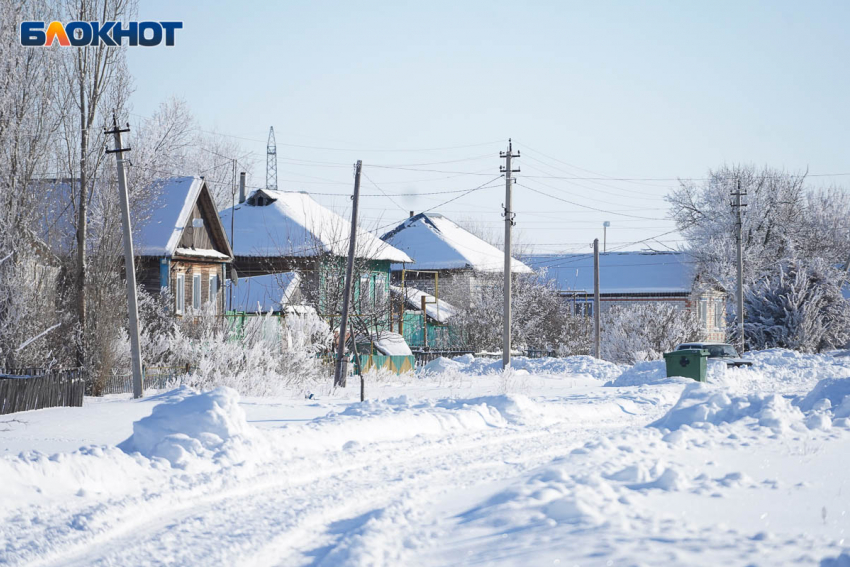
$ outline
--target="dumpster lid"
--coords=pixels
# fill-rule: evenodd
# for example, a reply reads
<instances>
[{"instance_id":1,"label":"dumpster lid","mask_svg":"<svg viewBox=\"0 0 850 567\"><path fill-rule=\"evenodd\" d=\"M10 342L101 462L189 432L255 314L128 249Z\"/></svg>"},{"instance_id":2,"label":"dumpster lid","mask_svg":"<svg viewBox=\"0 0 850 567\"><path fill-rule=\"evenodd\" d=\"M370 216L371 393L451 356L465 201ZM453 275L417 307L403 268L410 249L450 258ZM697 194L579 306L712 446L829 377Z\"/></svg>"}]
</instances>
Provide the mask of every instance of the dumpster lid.
<instances>
[{"instance_id":1,"label":"dumpster lid","mask_svg":"<svg viewBox=\"0 0 850 567\"><path fill-rule=\"evenodd\" d=\"M664 354L665 359L669 356L679 355L696 356L703 356L708 357L710 353L708 350L702 349L683 349L665 353Z\"/></svg>"}]
</instances>

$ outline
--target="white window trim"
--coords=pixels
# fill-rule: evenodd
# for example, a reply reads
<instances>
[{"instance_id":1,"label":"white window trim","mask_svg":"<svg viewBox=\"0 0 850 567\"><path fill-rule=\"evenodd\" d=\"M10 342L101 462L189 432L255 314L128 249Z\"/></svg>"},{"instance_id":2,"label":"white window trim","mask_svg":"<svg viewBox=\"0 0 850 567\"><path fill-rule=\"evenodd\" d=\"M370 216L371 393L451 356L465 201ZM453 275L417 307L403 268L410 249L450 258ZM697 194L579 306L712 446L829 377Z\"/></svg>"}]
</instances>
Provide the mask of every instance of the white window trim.
<instances>
[{"instance_id":1,"label":"white window trim","mask_svg":"<svg viewBox=\"0 0 850 567\"><path fill-rule=\"evenodd\" d=\"M719 298L714 298L714 328L718 331L723 330L724 326L725 318L725 309L726 305L724 300Z\"/></svg>"},{"instance_id":2,"label":"white window trim","mask_svg":"<svg viewBox=\"0 0 850 567\"><path fill-rule=\"evenodd\" d=\"M175 290L174 294L175 300L175 313L181 316L184 312L185 306L185 278L184 274L177 274L175 277Z\"/></svg>"},{"instance_id":3,"label":"white window trim","mask_svg":"<svg viewBox=\"0 0 850 567\"><path fill-rule=\"evenodd\" d=\"M708 300L704 298L700 298L698 306L698 317L703 327L706 328L708 327L710 323L708 315Z\"/></svg>"},{"instance_id":4,"label":"white window trim","mask_svg":"<svg viewBox=\"0 0 850 567\"><path fill-rule=\"evenodd\" d=\"M201 275L199 274L194 274L192 282L192 307L196 310L200 309L201 305L201 288L202 290Z\"/></svg>"},{"instance_id":5,"label":"white window trim","mask_svg":"<svg viewBox=\"0 0 850 567\"><path fill-rule=\"evenodd\" d=\"M208 293L209 301L214 301L217 295L219 289L218 282L218 274L210 274L208 281Z\"/></svg>"}]
</instances>

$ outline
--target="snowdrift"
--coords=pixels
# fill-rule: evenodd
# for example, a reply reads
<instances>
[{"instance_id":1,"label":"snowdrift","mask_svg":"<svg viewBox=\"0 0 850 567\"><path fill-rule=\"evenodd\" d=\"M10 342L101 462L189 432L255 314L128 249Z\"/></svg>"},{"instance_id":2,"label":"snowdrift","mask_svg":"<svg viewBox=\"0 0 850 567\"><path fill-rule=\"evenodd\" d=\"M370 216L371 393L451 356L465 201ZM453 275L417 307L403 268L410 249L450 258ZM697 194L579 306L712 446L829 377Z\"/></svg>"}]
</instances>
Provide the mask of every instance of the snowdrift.
<instances>
[{"instance_id":1,"label":"snowdrift","mask_svg":"<svg viewBox=\"0 0 850 567\"><path fill-rule=\"evenodd\" d=\"M817 429L826 430L835 425L847 427L850 421L850 379L836 379L828 378L818 382L805 397L794 399L778 394L758 394L734 395L727 390L714 386L697 383L687 385L675 405L660 419L650 424L651 427L675 431L683 427L703 428L745 420L770 429L776 434L791 430Z\"/></svg>"},{"instance_id":2,"label":"snowdrift","mask_svg":"<svg viewBox=\"0 0 850 567\"><path fill-rule=\"evenodd\" d=\"M225 457L231 461L235 457L233 449L241 443L255 436L255 430L248 424L244 411L238 406L239 396L235 390L228 388L219 388L201 394L185 385L161 397L163 402L154 407L151 415L134 423L132 436L119 446L128 453L137 452L150 459L160 458L169 462L173 467L185 469L192 463L200 459L218 461Z\"/></svg>"}]
</instances>

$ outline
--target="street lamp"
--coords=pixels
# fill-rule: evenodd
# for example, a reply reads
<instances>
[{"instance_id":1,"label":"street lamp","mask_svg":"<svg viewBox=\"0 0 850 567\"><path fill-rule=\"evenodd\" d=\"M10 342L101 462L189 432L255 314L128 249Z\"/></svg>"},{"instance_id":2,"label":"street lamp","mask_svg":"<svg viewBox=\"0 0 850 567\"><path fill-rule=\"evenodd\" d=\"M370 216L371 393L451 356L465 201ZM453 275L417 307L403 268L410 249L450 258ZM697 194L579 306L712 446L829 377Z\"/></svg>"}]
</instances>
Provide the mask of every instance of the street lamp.
<instances>
[{"instance_id":1,"label":"street lamp","mask_svg":"<svg viewBox=\"0 0 850 567\"><path fill-rule=\"evenodd\" d=\"M603 229L604 233L603 240L603 253L607 252L607 228L611 225L610 221L604 221L603 224Z\"/></svg>"}]
</instances>

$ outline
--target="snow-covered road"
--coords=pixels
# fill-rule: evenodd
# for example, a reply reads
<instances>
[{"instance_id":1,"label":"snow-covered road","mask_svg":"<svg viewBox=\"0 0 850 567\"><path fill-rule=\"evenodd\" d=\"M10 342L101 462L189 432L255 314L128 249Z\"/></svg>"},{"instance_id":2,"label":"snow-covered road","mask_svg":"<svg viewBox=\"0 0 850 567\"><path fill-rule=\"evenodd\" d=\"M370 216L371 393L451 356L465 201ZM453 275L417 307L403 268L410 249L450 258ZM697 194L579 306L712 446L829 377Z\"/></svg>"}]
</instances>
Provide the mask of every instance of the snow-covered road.
<instances>
[{"instance_id":1,"label":"snow-covered road","mask_svg":"<svg viewBox=\"0 0 850 567\"><path fill-rule=\"evenodd\" d=\"M803 402L818 380L845 370L830 359L803 379L800 372L774 373L773 390L799 390L799 398L758 393L759 373L727 376L726 383L708 388L644 376L642 386L606 387L592 373L532 375L514 382L525 394L503 393L507 381L493 375L470 378L465 384L445 379L383 385L374 389L377 400L363 404L337 398L315 400L238 400L231 390L199 395L184 388L150 401L115 400L87 405L99 423L133 435L118 448L114 441L52 456L34 452L0 458L0 564L19 565L681 565L819 564L846 551L850 526L850 432L842 403L846 385L840 381ZM32 428L0 432L2 443L55 446L63 409L21 414ZM91 432L93 440L118 433Z\"/></svg>"}]
</instances>

